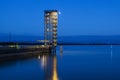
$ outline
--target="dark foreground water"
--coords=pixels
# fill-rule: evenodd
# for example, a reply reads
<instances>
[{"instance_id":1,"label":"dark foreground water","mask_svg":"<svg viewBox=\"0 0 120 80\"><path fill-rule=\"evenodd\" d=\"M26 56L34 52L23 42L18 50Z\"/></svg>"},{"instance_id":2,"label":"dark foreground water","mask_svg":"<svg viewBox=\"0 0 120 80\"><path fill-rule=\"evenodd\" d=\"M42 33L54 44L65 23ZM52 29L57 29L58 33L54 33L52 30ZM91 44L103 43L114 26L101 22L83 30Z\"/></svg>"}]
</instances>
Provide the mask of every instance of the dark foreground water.
<instances>
[{"instance_id":1,"label":"dark foreground water","mask_svg":"<svg viewBox=\"0 0 120 80\"><path fill-rule=\"evenodd\" d=\"M32 58L12 60L0 62L0 80L120 80L120 46L62 46L60 51L60 47L58 45L57 49L57 53L52 55L39 55L36 57L32 57Z\"/></svg>"}]
</instances>

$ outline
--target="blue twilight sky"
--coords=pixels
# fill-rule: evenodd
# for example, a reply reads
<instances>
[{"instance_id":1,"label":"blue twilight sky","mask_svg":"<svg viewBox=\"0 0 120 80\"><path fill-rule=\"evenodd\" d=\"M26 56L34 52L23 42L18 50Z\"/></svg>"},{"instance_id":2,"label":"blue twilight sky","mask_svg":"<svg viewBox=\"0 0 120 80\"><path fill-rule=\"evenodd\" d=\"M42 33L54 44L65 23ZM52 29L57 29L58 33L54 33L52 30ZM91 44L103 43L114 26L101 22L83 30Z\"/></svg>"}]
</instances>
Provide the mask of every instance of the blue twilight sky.
<instances>
[{"instance_id":1,"label":"blue twilight sky","mask_svg":"<svg viewBox=\"0 0 120 80\"><path fill-rule=\"evenodd\" d=\"M10 31L12 34L21 35L28 35L39 36L43 35L44 24L43 21L43 14L45 9L56 9L60 11L61 13L61 15L59 15L59 19L58 34L61 35L120 35L120 0L0 0L0 33L7 33L7 35Z\"/></svg>"}]
</instances>

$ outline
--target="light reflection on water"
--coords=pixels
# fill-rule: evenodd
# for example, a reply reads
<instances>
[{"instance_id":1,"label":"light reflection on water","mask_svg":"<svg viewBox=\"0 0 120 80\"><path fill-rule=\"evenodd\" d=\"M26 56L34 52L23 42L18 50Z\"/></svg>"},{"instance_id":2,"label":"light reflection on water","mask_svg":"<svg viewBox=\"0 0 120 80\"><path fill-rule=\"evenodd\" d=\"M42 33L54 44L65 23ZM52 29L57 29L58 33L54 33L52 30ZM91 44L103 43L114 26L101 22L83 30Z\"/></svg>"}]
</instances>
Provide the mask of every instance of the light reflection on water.
<instances>
[{"instance_id":1,"label":"light reflection on water","mask_svg":"<svg viewBox=\"0 0 120 80\"><path fill-rule=\"evenodd\" d=\"M58 78L57 65L57 59L55 54L51 54L50 56L46 55L43 55L41 58L41 66L42 68L45 72L45 79L48 80L60 80Z\"/></svg>"},{"instance_id":2,"label":"light reflection on water","mask_svg":"<svg viewBox=\"0 0 120 80\"><path fill-rule=\"evenodd\" d=\"M0 80L120 80L119 73L120 75L120 46L117 46L111 45L109 46L63 46L57 47L57 53L55 54L38 55L34 57L26 59L22 59L12 60L0 62Z\"/></svg>"}]
</instances>

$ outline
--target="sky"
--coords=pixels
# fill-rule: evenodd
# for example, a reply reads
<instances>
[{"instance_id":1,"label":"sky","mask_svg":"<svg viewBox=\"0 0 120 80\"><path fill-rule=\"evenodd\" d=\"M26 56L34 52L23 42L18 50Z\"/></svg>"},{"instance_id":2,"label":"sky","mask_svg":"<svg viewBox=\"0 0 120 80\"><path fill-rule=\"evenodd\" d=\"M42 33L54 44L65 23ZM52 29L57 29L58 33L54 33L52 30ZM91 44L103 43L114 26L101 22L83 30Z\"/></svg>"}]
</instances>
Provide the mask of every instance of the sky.
<instances>
[{"instance_id":1,"label":"sky","mask_svg":"<svg viewBox=\"0 0 120 80\"><path fill-rule=\"evenodd\" d=\"M0 33L9 34L7 33L11 32L11 34L20 35L26 35L39 36L43 36L44 34L44 10L55 9L61 12L61 13L59 16L58 31L58 35L62 36L81 35L120 35L120 0L0 0Z\"/></svg>"}]
</instances>

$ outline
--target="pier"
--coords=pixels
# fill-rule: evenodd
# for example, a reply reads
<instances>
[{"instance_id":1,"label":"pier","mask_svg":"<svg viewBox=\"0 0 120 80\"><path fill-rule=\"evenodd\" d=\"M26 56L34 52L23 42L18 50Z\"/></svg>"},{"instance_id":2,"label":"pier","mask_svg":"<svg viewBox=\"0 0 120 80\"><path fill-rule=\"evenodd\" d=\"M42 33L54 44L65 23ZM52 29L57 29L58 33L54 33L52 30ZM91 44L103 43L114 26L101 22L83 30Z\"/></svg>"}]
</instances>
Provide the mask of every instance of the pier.
<instances>
[{"instance_id":1,"label":"pier","mask_svg":"<svg viewBox=\"0 0 120 80\"><path fill-rule=\"evenodd\" d=\"M9 36L9 42L0 42L0 58L3 57L13 56L18 57L22 55L26 55L30 54L28 55L44 54L48 54L55 53L57 44L57 31L58 15L58 11L56 10L45 10L44 13L44 38L43 42L39 42L39 41L43 41L42 40L38 40L38 42L32 42L31 43L25 42L12 42L11 39L10 35L11 36L10 34Z\"/></svg>"}]
</instances>

